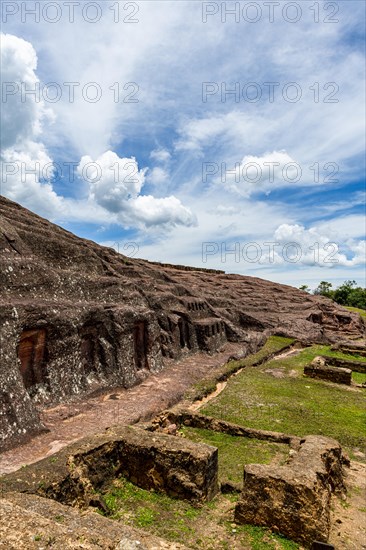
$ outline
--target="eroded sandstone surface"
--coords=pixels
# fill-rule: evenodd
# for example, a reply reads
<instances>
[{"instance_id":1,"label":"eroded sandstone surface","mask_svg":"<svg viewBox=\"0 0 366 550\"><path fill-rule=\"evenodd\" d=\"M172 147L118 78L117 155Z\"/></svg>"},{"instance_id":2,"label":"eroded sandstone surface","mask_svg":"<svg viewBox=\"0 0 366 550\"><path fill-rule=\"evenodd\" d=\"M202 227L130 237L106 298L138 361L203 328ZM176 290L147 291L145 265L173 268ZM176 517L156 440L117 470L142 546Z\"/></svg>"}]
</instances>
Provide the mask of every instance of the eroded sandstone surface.
<instances>
[{"instance_id":1,"label":"eroded sandstone surface","mask_svg":"<svg viewBox=\"0 0 366 550\"><path fill-rule=\"evenodd\" d=\"M81 513L78 509L64 505L56 501L38 496L34 494L18 493L8 493L0 498L0 549L7 550L43 550L48 547L57 550L63 550L67 549L80 550L188 550L184 545L166 541L143 531L132 528L90 511Z\"/></svg>"},{"instance_id":2,"label":"eroded sandstone surface","mask_svg":"<svg viewBox=\"0 0 366 550\"><path fill-rule=\"evenodd\" d=\"M248 523L264 526L269 526L272 530L280 532L287 537L310 547L313 541L327 542L330 530L330 502L332 493L342 494L345 490L343 464L349 465L348 459L342 454L342 450L338 442L330 438L319 436L307 436L302 443L299 450L286 466L271 467L266 465L254 464L246 465L244 469L244 484L240 499L235 508L235 519L237 523Z\"/></svg>"},{"instance_id":3,"label":"eroded sandstone surface","mask_svg":"<svg viewBox=\"0 0 366 550\"><path fill-rule=\"evenodd\" d=\"M254 352L270 333L300 338L303 342L335 342L340 339L361 337L364 329L361 318L324 298L311 296L294 288L255 278L229 274L219 271L158 264L136 259L130 259L110 249L78 237L0 196L0 347L1 357L0 380L0 419L1 449L9 448L44 429L39 416L39 409L110 387L130 387L140 382L150 374L159 372L168 360L177 360L185 355L203 352L214 353L228 342L241 343L244 354Z\"/></svg>"},{"instance_id":4,"label":"eroded sandstone surface","mask_svg":"<svg viewBox=\"0 0 366 550\"><path fill-rule=\"evenodd\" d=\"M218 479L218 450L211 446L160 433L152 433L138 427L120 426L109 430L104 434L97 434L73 444L54 454L52 459L46 458L0 479L0 493L14 492L34 494L59 501L64 504L86 507L90 505L98 507L98 503L92 503L96 493L106 486L114 479L122 476L141 488L160 492L176 498L184 499L194 502L203 502L211 500L219 492Z\"/></svg>"}]
</instances>

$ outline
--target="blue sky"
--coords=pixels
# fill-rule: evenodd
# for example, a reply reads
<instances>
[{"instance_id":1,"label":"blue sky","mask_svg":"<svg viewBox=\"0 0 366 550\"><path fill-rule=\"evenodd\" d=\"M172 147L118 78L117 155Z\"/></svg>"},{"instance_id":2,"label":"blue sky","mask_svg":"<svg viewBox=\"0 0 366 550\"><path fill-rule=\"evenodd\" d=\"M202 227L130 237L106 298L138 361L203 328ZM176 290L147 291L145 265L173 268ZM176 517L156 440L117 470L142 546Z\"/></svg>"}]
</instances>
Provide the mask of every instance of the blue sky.
<instances>
[{"instance_id":1,"label":"blue sky","mask_svg":"<svg viewBox=\"0 0 366 550\"><path fill-rule=\"evenodd\" d=\"M273 5L273 21L265 2L240 2L238 14L224 14L235 6L235 2L151 1L126 3L110 1L75 3L73 23L63 0L43 12L44 2L2 2L3 57L2 62L3 194L81 236L118 249L130 255L160 261L209 267L261 277L296 286L307 284L314 288L321 279L331 281L335 287L348 278L365 285L365 140L364 3L356 1L321 2L280 2ZM39 22L26 10L34 8L40 5ZM39 88L40 98L23 92ZM36 167L37 175L24 173ZM73 82L74 102L69 93ZM56 91L60 100L52 101Z\"/></svg>"}]
</instances>

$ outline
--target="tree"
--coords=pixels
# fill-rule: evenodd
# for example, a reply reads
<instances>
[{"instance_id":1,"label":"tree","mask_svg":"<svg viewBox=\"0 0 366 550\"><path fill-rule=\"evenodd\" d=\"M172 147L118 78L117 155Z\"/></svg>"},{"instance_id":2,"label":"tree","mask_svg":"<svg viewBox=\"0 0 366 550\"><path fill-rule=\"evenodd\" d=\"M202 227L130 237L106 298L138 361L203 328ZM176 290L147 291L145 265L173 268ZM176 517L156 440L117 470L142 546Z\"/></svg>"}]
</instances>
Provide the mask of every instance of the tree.
<instances>
[{"instance_id":1,"label":"tree","mask_svg":"<svg viewBox=\"0 0 366 550\"><path fill-rule=\"evenodd\" d=\"M366 309L366 289L360 287L356 287L356 282L353 280L347 280L339 287L335 290L334 295L334 300L341 305L346 305L363 309Z\"/></svg>"},{"instance_id":2,"label":"tree","mask_svg":"<svg viewBox=\"0 0 366 550\"><path fill-rule=\"evenodd\" d=\"M350 305L349 302L350 296L352 292L357 283L353 280L348 280L343 283L343 285L339 286L334 293L334 300L341 305Z\"/></svg>"},{"instance_id":3,"label":"tree","mask_svg":"<svg viewBox=\"0 0 366 550\"><path fill-rule=\"evenodd\" d=\"M361 287L356 287L356 281L352 280L347 280L335 290L332 290L332 284L326 281L321 281L312 294L321 295L330 298L340 305L349 306L366 310L366 289ZM308 289L307 285L303 285L299 288L303 291Z\"/></svg>"},{"instance_id":4,"label":"tree","mask_svg":"<svg viewBox=\"0 0 366 550\"><path fill-rule=\"evenodd\" d=\"M321 295L329 298L333 298L334 291L330 289L332 289L332 283L325 281L321 281L318 286L314 291L315 296L316 295Z\"/></svg>"},{"instance_id":5,"label":"tree","mask_svg":"<svg viewBox=\"0 0 366 550\"><path fill-rule=\"evenodd\" d=\"M366 289L359 287L353 289L352 290L348 298L349 302L348 305L366 310Z\"/></svg>"},{"instance_id":6,"label":"tree","mask_svg":"<svg viewBox=\"0 0 366 550\"><path fill-rule=\"evenodd\" d=\"M308 285L304 284L300 286L299 289L300 290L307 292L309 292L310 291L310 287Z\"/></svg>"}]
</instances>

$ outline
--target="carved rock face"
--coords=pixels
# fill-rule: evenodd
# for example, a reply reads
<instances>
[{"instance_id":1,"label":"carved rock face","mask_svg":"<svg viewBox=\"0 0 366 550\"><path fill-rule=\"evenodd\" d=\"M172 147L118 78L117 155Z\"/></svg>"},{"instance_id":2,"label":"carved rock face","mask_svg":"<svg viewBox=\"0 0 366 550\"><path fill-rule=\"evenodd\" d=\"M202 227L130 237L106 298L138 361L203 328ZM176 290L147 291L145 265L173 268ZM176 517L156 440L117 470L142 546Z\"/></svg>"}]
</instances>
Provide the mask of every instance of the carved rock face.
<instances>
[{"instance_id":1,"label":"carved rock face","mask_svg":"<svg viewBox=\"0 0 366 550\"><path fill-rule=\"evenodd\" d=\"M198 269L129 259L113 250L79 238L0 196L0 348L1 354L0 385L3 397L0 403L0 429L3 447L13 445L41 428L35 404L52 404L99 389L117 386L131 387L149 374L163 369L165 358L177 358L200 351L214 353L228 341L241 343L244 352L254 352L265 334L273 333L300 338L306 342L336 341L339 335L361 337L364 328L359 317L323 298L312 296L291 287L255 278L226 274L222 271Z\"/></svg>"},{"instance_id":2,"label":"carved rock face","mask_svg":"<svg viewBox=\"0 0 366 550\"><path fill-rule=\"evenodd\" d=\"M47 376L45 367L46 357L46 329L32 329L30 330L24 330L21 335L18 350L18 356L21 364L20 368L25 388L28 390L38 384L42 384L46 382L46 376Z\"/></svg>"}]
</instances>

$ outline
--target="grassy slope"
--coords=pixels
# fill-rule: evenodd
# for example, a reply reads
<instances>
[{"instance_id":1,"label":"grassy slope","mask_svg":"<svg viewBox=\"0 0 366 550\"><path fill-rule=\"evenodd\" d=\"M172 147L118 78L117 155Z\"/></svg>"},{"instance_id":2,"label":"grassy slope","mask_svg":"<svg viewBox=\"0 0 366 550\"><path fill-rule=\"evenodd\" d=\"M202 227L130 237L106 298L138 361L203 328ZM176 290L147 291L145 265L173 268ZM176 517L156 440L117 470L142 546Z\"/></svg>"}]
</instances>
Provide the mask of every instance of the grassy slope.
<instances>
[{"instance_id":1,"label":"grassy slope","mask_svg":"<svg viewBox=\"0 0 366 550\"><path fill-rule=\"evenodd\" d=\"M352 357L338 352L331 352L328 346L314 346L304 349L298 355L270 361L253 368L253 364L288 345L292 340L273 336L258 353L240 361L227 363L225 372L236 372L240 367L247 366L242 372L231 378L222 393L200 409L200 412L250 427L280 431L301 435L321 433L338 439L352 455L352 449L362 446L366 441L364 425L365 413L363 389L349 388L303 377L303 367L317 355L326 354L348 359ZM115 481L104 496L112 517L120 519L125 523L144 528L169 540L183 543L192 548L208 550L295 550L299 548L297 544L272 534L268 529L247 525L237 526L232 523L233 511L237 495L219 495L214 501L195 508L189 503L138 488L126 480L120 479ZM282 462L289 449L284 445L233 437L204 430L182 428L183 435L195 441L202 441L219 448L219 479L241 482L244 463L261 463ZM207 379L198 385L195 391L201 395L215 389L217 381ZM366 377L354 372L356 377Z\"/></svg>"},{"instance_id":2,"label":"grassy slope","mask_svg":"<svg viewBox=\"0 0 366 550\"><path fill-rule=\"evenodd\" d=\"M165 495L141 489L121 478L115 481L104 497L112 518L123 522L123 524L143 528L168 540L182 543L193 549L214 550L296 550L300 547L296 544L272 533L266 529L248 525L240 526L233 524L233 512L237 497L232 495L220 495L212 501L201 506L194 507L188 502L171 498Z\"/></svg>"},{"instance_id":3,"label":"grassy slope","mask_svg":"<svg viewBox=\"0 0 366 550\"><path fill-rule=\"evenodd\" d=\"M256 353L248 356L238 361L231 361L224 365L222 371L220 368L220 376L208 377L195 384L186 394L186 398L192 401L200 400L215 391L218 380L224 380L242 368L255 364L274 353L276 353L285 348L295 341L294 339L277 336L273 336L268 339L263 347Z\"/></svg>"},{"instance_id":4,"label":"grassy slope","mask_svg":"<svg viewBox=\"0 0 366 550\"><path fill-rule=\"evenodd\" d=\"M283 464L288 456L289 449L287 445L248 438L232 436L208 430L188 428L185 427L181 430L184 436L196 442L202 442L218 448L219 452L219 477L220 481L231 481L235 483L241 483L243 479L243 469L245 464L253 463L270 464L274 458L277 463Z\"/></svg>"},{"instance_id":5,"label":"grassy slope","mask_svg":"<svg viewBox=\"0 0 366 550\"><path fill-rule=\"evenodd\" d=\"M303 376L303 367L317 355L322 353L339 355L349 359L350 357L329 350L328 346L312 346L301 351L298 355L270 361L259 367L248 367L241 373L231 379L223 392L201 409L202 413L236 423L255 428L281 431L301 436L309 434L321 434L336 438L351 452L353 447L361 447L366 444L364 390L346 387L308 378ZM274 369L274 373L266 372ZM275 377L276 373L283 377Z\"/></svg>"},{"instance_id":6,"label":"grassy slope","mask_svg":"<svg viewBox=\"0 0 366 550\"><path fill-rule=\"evenodd\" d=\"M186 502L141 489L121 478L115 481L104 496L107 505L112 517L138 527L143 527L156 534L169 540L183 543L192 548L207 550L225 549L256 550L296 550L299 545L272 533L268 529L247 525L233 527L233 512L238 495L220 495L213 501L197 508ZM183 428L182 433L193 440L204 442L219 447L219 471L220 481L224 479L238 483L242 481L244 463L256 462L269 463L273 460L282 463L289 452L287 446L279 444L243 438L238 438L205 430ZM244 366L251 365L291 344L294 340L281 337L271 337L259 352L237 362L233 361L224 366L224 371L228 374L236 371ZM193 393L197 396L206 395L216 388L216 379L207 379L196 385Z\"/></svg>"}]
</instances>

